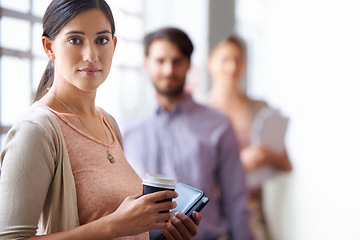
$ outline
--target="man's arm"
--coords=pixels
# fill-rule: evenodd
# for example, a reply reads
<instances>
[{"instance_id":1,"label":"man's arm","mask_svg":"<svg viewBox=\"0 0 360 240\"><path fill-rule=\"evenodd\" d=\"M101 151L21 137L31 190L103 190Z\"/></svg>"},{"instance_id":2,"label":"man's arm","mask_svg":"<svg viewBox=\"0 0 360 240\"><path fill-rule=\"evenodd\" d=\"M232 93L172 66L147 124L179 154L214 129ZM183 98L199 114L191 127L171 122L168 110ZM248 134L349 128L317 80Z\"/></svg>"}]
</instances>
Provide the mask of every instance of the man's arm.
<instances>
[{"instance_id":1,"label":"man's arm","mask_svg":"<svg viewBox=\"0 0 360 240\"><path fill-rule=\"evenodd\" d=\"M127 129L123 131L123 145L124 153L125 157L129 163L136 172L141 178L144 178L146 173L142 155L146 148L146 145L144 145L144 137L138 129L132 128L131 129Z\"/></svg>"}]
</instances>

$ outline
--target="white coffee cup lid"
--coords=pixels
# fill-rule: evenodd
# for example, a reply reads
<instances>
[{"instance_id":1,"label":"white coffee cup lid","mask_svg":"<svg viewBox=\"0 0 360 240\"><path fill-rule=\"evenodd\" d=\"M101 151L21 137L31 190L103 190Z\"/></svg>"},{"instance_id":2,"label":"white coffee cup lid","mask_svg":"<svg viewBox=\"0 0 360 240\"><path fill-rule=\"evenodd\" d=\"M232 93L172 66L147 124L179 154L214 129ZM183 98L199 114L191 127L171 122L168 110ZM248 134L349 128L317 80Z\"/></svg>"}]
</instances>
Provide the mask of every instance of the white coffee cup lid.
<instances>
[{"instance_id":1,"label":"white coffee cup lid","mask_svg":"<svg viewBox=\"0 0 360 240\"><path fill-rule=\"evenodd\" d=\"M143 179L143 184L154 187L157 187L171 189L176 189L176 180L171 178L169 178L159 174L153 174L147 173L145 177L145 179Z\"/></svg>"}]
</instances>

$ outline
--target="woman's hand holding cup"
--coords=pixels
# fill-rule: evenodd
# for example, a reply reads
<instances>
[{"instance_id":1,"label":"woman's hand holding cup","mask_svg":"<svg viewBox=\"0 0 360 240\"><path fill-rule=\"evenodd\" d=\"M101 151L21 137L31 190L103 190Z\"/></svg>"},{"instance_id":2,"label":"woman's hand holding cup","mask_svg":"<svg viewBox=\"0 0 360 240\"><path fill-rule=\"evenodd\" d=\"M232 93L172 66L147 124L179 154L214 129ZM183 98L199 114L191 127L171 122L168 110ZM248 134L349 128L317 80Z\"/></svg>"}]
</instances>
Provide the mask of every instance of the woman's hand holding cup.
<instances>
[{"instance_id":1,"label":"woman's hand holding cup","mask_svg":"<svg viewBox=\"0 0 360 240\"><path fill-rule=\"evenodd\" d=\"M144 195L139 194L127 197L115 212L109 215L110 221L114 223L114 228L121 226L118 233L115 233L116 237L123 236L135 235L152 230L168 228L171 224L170 220L175 214L169 210L176 207L176 201L162 201L165 199L172 199L177 197L179 195L174 191L159 191L157 192L151 193ZM114 232L116 232L115 228Z\"/></svg>"},{"instance_id":2,"label":"woman's hand holding cup","mask_svg":"<svg viewBox=\"0 0 360 240\"><path fill-rule=\"evenodd\" d=\"M160 191L175 191L176 187L176 180L171 178L166 177L158 174L150 174L148 173L143 181L143 195ZM159 203L168 201L172 201L172 198L166 198L161 200L157 202Z\"/></svg>"}]
</instances>

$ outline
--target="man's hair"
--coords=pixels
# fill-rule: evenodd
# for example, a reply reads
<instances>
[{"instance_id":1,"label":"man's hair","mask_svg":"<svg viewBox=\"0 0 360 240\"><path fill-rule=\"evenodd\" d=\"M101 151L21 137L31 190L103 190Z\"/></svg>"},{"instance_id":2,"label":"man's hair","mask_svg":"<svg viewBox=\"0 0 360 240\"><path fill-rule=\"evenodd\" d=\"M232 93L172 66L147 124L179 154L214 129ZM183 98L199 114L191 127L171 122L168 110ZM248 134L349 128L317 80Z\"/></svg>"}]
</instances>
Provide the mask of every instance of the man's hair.
<instances>
[{"instance_id":1,"label":"man's hair","mask_svg":"<svg viewBox=\"0 0 360 240\"><path fill-rule=\"evenodd\" d=\"M183 54L190 60L194 47L190 39L187 34L183 31L177 28L173 27L166 27L157 30L153 32L147 34L144 39L145 51L145 56L148 56L150 45L156 40L163 39L168 40L176 45L182 54Z\"/></svg>"}]
</instances>

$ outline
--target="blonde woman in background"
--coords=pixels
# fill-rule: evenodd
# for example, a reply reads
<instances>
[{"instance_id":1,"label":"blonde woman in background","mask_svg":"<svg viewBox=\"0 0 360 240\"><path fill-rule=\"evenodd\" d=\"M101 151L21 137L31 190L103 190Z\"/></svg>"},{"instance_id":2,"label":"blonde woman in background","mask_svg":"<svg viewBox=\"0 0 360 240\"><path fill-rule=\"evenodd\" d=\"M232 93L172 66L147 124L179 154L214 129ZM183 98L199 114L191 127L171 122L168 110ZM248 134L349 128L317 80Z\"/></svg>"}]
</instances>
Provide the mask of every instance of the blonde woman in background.
<instances>
[{"instance_id":1,"label":"blonde woman in background","mask_svg":"<svg viewBox=\"0 0 360 240\"><path fill-rule=\"evenodd\" d=\"M246 43L241 39L234 36L229 36L212 49L208 63L208 69L212 79L212 87L209 94L210 105L229 116L235 130L240 150L241 160L248 177L253 172L263 166L270 165L276 169L282 171L291 171L292 167L287 154L285 150L279 153L272 150L263 145L252 145L250 140L252 127L256 114L269 105L266 102L252 99L247 96L245 89L241 89L241 81L243 81L246 70ZM262 186L254 188L249 188L249 202L248 206L252 215L250 225L254 235L255 239L260 240L270 239L262 207Z\"/></svg>"}]
</instances>

